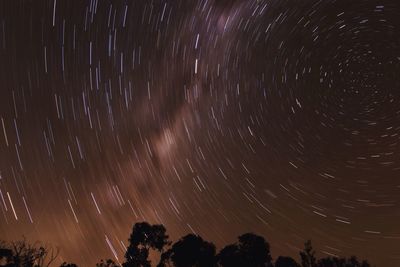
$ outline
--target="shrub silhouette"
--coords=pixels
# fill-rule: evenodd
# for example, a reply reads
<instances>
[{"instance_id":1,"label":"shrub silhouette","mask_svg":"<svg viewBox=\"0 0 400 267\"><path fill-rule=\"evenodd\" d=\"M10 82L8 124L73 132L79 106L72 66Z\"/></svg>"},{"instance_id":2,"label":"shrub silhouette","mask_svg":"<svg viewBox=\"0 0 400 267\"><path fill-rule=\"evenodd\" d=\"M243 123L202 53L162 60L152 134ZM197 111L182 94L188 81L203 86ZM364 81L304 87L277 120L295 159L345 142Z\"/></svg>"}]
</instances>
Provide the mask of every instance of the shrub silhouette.
<instances>
[{"instance_id":1,"label":"shrub silhouette","mask_svg":"<svg viewBox=\"0 0 400 267\"><path fill-rule=\"evenodd\" d=\"M42 267L51 265L54 261L58 255L59 251L54 249L41 246L37 243L33 244L29 244L24 238L23 240L14 242L7 244L4 242L0 242L0 262L0 266L15 267Z\"/></svg>"},{"instance_id":2,"label":"shrub silhouette","mask_svg":"<svg viewBox=\"0 0 400 267\"><path fill-rule=\"evenodd\" d=\"M335 258L331 257L323 258L319 260L318 261L317 267L370 267L370 264L366 261L365 260L360 262L356 257L353 256L349 258Z\"/></svg>"}]
</instances>

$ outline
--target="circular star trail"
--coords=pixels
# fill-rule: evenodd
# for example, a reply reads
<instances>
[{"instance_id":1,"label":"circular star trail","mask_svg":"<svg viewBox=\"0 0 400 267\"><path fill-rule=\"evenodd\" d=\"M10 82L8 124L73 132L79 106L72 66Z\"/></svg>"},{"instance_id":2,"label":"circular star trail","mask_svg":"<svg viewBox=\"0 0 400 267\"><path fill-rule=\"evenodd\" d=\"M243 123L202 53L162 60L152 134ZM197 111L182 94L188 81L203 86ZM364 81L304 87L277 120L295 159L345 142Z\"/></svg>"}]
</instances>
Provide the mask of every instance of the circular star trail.
<instances>
[{"instance_id":1,"label":"circular star trail","mask_svg":"<svg viewBox=\"0 0 400 267\"><path fill-rule=\"evenodd\" d=\"M87 265L112 257L121 262L133 222L146 221L165 224L173 240L191 231L221 246L233 241L241 232L252 231L264 235L272 245L272 254L296 255L305 240L310 239L321 254L345 256L355 254L381 266L399 265L400 213L399 205L400 175L399 147L400 117L399 98L400 44L399 5L392 1L331 0L281 1L272 0L126 1L95 0L8 1L0 3L0 205L1 209L0 234L3 239L16 240L24 235L31 240L40 240L61 248L61 259Z\"/></svg>"}]
</instances>

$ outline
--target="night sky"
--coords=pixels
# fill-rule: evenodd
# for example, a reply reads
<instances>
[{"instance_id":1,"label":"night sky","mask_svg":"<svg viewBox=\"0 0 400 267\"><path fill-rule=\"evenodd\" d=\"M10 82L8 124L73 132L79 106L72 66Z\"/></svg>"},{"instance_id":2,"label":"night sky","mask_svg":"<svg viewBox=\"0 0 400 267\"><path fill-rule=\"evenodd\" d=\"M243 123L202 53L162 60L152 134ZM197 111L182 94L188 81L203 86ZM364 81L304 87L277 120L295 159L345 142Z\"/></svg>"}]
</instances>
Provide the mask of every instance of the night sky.
<instances>
[{"instance_id":1,"label":"night sky","mask_svg":"<svg viewBox=\"0 0 400 267\"><path fill-rule=\"evenodd\" d=\"M380 266L400 266L400 3L393 1L357 0L115 0L2 0L0 6L0 238L7 240L38 240L61 248L60 259L87 266L107 257L121 263L132 225L140 221L165 224L172 241L192 231L220 247L234 241L239 234L251 231L262 235L272 244L272 256L284 255L297 256L305 240L311 239L320 256L355 254Z\"/></svg>"}]
</instances>

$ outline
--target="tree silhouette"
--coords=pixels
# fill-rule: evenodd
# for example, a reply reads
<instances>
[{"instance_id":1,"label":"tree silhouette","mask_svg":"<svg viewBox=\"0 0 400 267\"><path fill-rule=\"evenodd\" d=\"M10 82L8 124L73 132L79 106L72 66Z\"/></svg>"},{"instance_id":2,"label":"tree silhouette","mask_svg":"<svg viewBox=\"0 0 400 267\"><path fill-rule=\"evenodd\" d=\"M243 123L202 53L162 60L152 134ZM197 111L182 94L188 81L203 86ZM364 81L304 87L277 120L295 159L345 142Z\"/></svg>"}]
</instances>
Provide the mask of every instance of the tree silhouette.
<instances>
[{"instance_id":1,"label":"tree silhouette","mask_svg":"<svg viewBox=\"0 0 400 267\"><path fill-rule=\"evenodd\" d=\"M0 266L8 266L6 265L12 261L12 259L13 253L11 249L6 248L6 245L3 243L1 243L0 246Z\"/></svg>"},{"instance_id":2,"label":"tree silhouette","mask_svg":"<svg viewBox=\"0 0 400 267\"><path fill-rule=\"evenodd\" d=\"M48 248L41 246L37 243L33 244L29 244L24 238L23 240L15 242L9 244L3 243L5 242L0 243L0 260L5 261L3 266L16 267L45 267L50 266L58 256L59 251Z\"/></svg>"},{"instance_id":3,"label":"tree silhouette","mask_svg":"<svg viewBox=\"0 0 400 267\"><path fill-rule=\"evenodd\" d=\"M239 242L235 244L229 245L222 249L217 258L219 264L224 267L233 267L240 266L257 267L272 266L272 259L270 255L270 248L268 244L263 237L251 233L247 233L239 236Z\"/></svg>"},{"instance_id":4,"label":"tree silhouette","mask_svg":"<svg viewBox=\"0 0 400 267\"><path fill-rule=\"evenodd\" d=\"M293 258L284 256L279 256L277 260L275 262L275 267L300 267L300 266Z\"/></svg>"},{"instance_id":5,"label":"tree silhouette","mask_svg":"<svg viewBox=\"0 0 400 267\"><path fill-rule=\"evenodd\" d=\"M356 257L357 256L351 256L347 261L347 266L352 267L368 267L371 265L366 261L365 260L360 262Z\"/></svg>"},{"instance_id":6,"label":"tree silhouette","mask_svg":"<svg viewBox=\"0 0 400 267\"><path fill-rule=\"evenodd\" d=\"M101 260L99 264L98 262L96 265L96 267L119 267L113 260L109 259L105 260L107 261Z\"/></svg>"},{"instance_id":7,"label":"tree silhouette","mask_svg":"<svg viewBox=\"0 0 400 267\"><path fill-rule=\"evenodd\" d=\"M181 238L171 246L165 227L161 225L151 225L145 222L134 224L129 240L129 245L125 254L126 261L121 267L152 267L149 258L150 250L160 253L160 260L157 267L274 267L372 267L367 261L360 261L354 255L349 258L341 257L328 257L317 259L310 240L305 242L303 251L300 251L301 265L292 258L285 256L279 256L273 265L268 242L261 236L251 233L240 235L237 242L226 246L216 255L216 249L213 243L205 241L199 235L189 234ZM6 243L0 240L0 267L47 267L54 263L59 251L39 245L39 243L30 244L25 239L21 241ZM120 267L120 266L110 259L96 263L96 267ZM79 267L75 264L64 262L60 267Z\"/></svg>"},{"instance_id":8,"label":"tree silhouette","mask_svg":"<svg viewBox=\"0 0 400 267\"><path fill-rule=\"evenodd\" d=\"M237 265L238 264L243 264L243 259L240 253L239 247L235 244L231 244L233 245L228 245L222 249L218 255L217 256L217 260L220 265L224 267L232 267Z\"/></svg>"},{"instance_id":9,"label":"tree silhouette","mask_svg":"<svg viewBox=\"0 0 400 267\"><path fill-rule=\"evenodd\" d=\"M216 249L214 244L203 240L200 236L189 234L182 238L173 245L172 248L165 252L161 257L159 267L164 266L167 261L169 261L173 263L175 267L211 267L216 265L215 258Z\"/></svg>"},{"instance_id":10,"label":"tree silhouette","mask_svg":"<svg viewBox=\"0 0 400 267\"><path fill-rule=\"evenodd\" d=\"M335 267L344 266L345 262L345 259L333 258L327 257L329 258L323 258L318 261L318 267Z\"/></svg>"},{"instance_id":11,"label":"tree silhouette","mask_svg":"<svg viewBox=\"0 0 400 267\"><path fill-rule=\"evenodd\" d=\"M166 228L162 225L151 225L146 222L143 222L134 224L129 240L130 243L128 247L125 255L126 261L123 265L125 267L151 267L148 257L150 249L156 250L162 252L165 245L169 244L168 237L166 234Z\"/></svg>"},{"instance_id":12,"label":"tree silhouette","mask_svg":"<svg viewBox=\"0 0 400 267\"><path fill-rule=\"evenodd\" d=\"M300 252L301 261L302 263L302 267L314 267L318 266L316 264L315 252L312 247L311 241L309 240L305 242L304 246L304 250Z\"/></svg>"},{"instance_id":13,"label":"tree silhouette","mask_svg":"<svg viewBox=\"0 0 400 267\"><path fill-rule=\"evenodd\" d=\"M75 264L73 263L69 263L65 262L59 267L79 267Z\"/></svg>"},{"instance_id":14,"label":"tree silhouette","mask_svg":"<svg viewBox=\"0 0 400 267\"><path fill-rule=\"evenodd\" d=\"M370 267L370 264L366 261L361 261L361 262L354 256L353 256L348 259L346 258L340 258L336 257L332 258L332 257L323 258L319 260L317 266L320 267Z\"/></svg>"}]
</instances>

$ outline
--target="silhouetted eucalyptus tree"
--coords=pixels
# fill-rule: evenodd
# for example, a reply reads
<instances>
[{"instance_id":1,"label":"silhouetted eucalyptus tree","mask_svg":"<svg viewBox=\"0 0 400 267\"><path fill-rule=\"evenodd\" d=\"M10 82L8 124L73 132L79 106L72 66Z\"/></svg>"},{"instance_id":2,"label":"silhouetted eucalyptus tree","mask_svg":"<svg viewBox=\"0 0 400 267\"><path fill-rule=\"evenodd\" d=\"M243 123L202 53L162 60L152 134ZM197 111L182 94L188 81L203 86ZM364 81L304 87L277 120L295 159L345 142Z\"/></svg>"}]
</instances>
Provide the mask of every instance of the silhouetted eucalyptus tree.
<instances>
[{"instance_id":1,"label":"silhouetted eucalyptus tree","mask_svg":"<svg viewBox=\"0 0 400 267\"><path fill-rule=\"evenodd\" d=\"M98 263L97 262L96 267L118 267L120 266L116 264L113 260L109 259L105 260L106 261L102 260L101 259L100 263Z\"/></svg>"},{"instance_id":2,"label":"silhouetted eucalyptus tree","mask_svg":"<svg viewBox=\"0 0 400 267\"><path fill-rule=\"evenodd\" d=\"M238 266L257 267L272 266L272 259L270 253L270 248L268 244L263 237L251 233L247 233L239 236L239 242L235 244L229 245L222 249L217 258L219 264L224 267L234 267Z\"/></svg>"},{"instance_id":3,"label":"silhouetted eucalyptus tree","mask_svg":"<svg viewBox=\"0 0 400 267\"><path fill-rule=\"evenodd\" d=\"M76 264L72 263L68 263L64 262L60 267L78 267Z\"/></svg>"},{"instance_id":4,"label":"silhouetted eucalyptus tree","mask_svg":"<svg viewBox=\"0 0 400 267\"><path fill-rule=\"evenodd\" d=\"M173 266L178 267L211 267L216 266L216 261L215 256L216 250L215 245L211 243L203 240L200 236L190 234L180 239L180 240L173 244L172 248L165 252L161 257L159 267L164 266L168 263L173 263Z\"/></svg>"},{"instance_id":5,"label":"silhouetted eucalyptus tree","mask_svg":"<svg viewBox=\"0 0 400 267\"><path fill-rule=\"evenodd\" d=\"M300 267L300 266L293 258L284 256L279 256L277 260L275 262L275 267Z\"/></svg>"},{"instance_id":6,"label":"silhouetted eucalyptus tree","mask_svg":"<svg viewBox=\"0 0 400 267\"><path fill-rule=\"evenodd\" d=\"M125 254L126 262L122 264L125 267L150 267L150 261L148 258L150 249L162 252L165 245L169 244L168 237L166 234L166 228L162 225L151 225L146 222L142 222L140 223L136 223L133 227L133 229L129 239L129 245Z\"/></svg>"},{"instance_id":7,"label":"silhouetted eucalyptus tree","mask_svg":"<svg viewBox=\"0 0 400 267\"><path fill-rule=\"evenodd\" d=\"M22 241L13 242L9 244L3 243L5 242L0 243L0 259L4 262L5 266L20 267L45 267L50 266L58 256L59 251L51 248L46 248L43 246L39 246L38 243L33 244L29 244L24 238Z\"/></svg>"},{"instance_id":8,"label":"silhouetted eucalyptus tree","mask_svg":"<svg viewBox=\"0 0 400 267\"><path fill-rule=\"evenodd\" d=\"M304 246L305 246L303 251L300 252L301 261L302 263L302 267L316 267L317 265L316 263L315 252L312 247L311 241L309 240L305 242Z\"/></svg>"},{"instance_id":9,"label":"silhouetted eucalyptus tree","mask_svg":"<svg viewBox=\"0 0 400 267\"><path fill-rule=\"evenodd\" d=\"M217 256L217 261L221 266L226 267L232 267L237 265L235 264L243 264L243 259L240 253L239 247L235 244L231 244L233 245L228 245L221 250Z\"/></svg>"}]
</instances>

